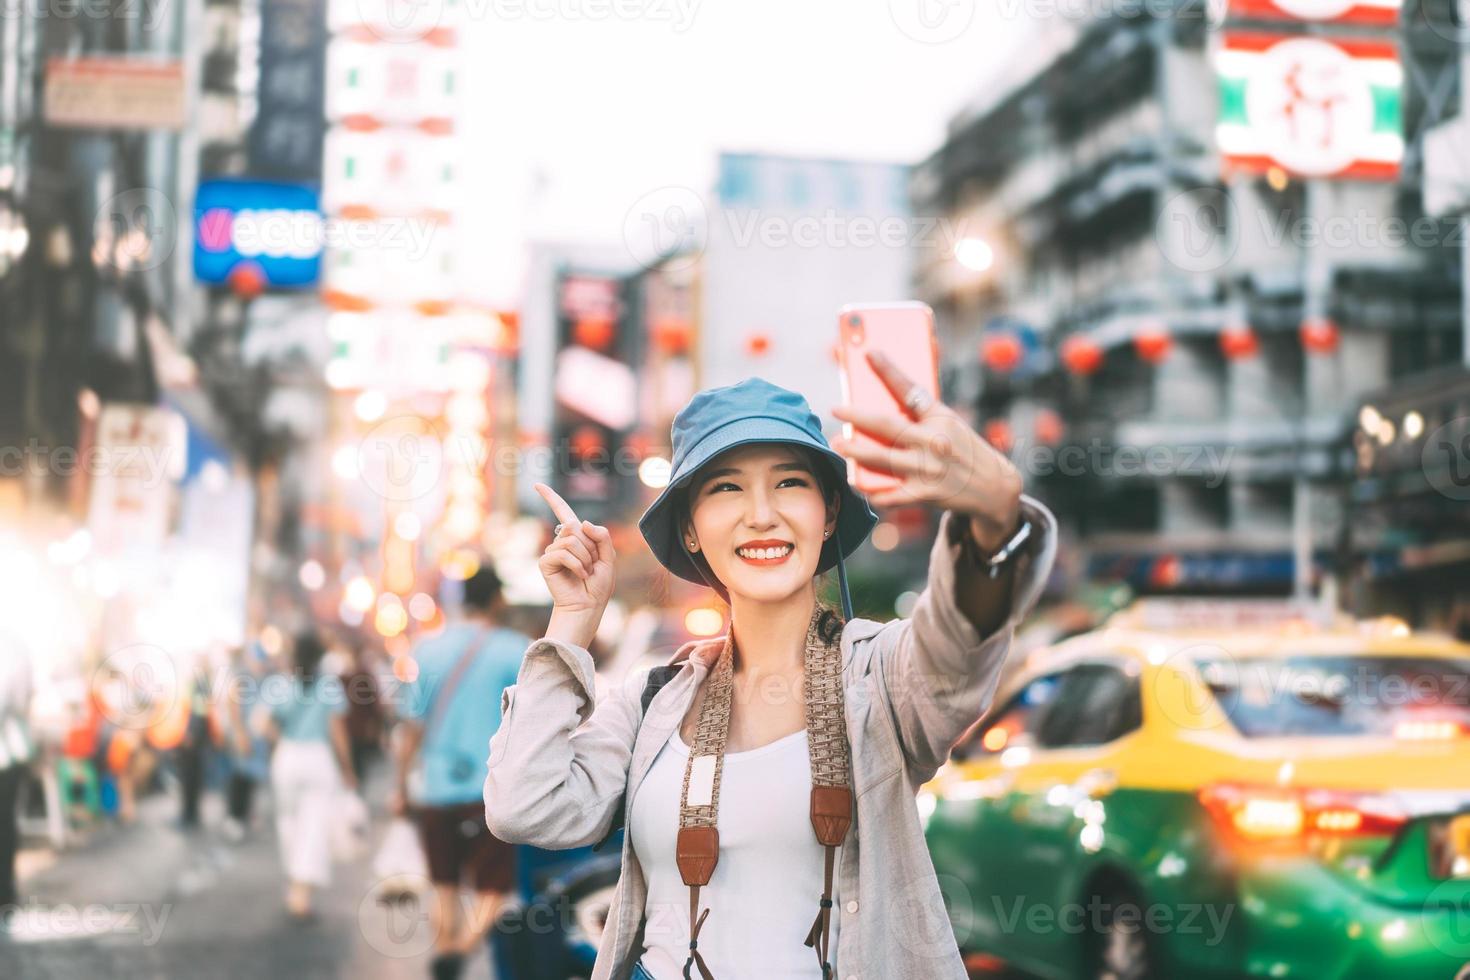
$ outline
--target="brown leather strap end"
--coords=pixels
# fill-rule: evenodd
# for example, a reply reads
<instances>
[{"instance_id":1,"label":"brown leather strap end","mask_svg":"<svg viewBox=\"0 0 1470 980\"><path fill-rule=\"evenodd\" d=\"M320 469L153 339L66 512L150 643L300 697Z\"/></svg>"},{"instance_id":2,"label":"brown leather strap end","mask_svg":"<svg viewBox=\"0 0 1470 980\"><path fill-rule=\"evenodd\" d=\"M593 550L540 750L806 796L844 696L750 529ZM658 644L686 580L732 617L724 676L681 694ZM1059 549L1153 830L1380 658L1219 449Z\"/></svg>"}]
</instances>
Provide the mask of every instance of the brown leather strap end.
<instances>
[{"instance_id":1,"label":"brown leather strap end","mask_svg":"<svg viewBox=\"0 0 1470 980\"><path fill-rule=\"evenodd\" d=\"M717 827L681 827L678 831L676 841L676 862L684 883L689 886L700 886L708 884L717 863L719 852L719 837Z\"/></svg>"},{"instance_id":2,"label":"brown leather strap end","mask_svg":"<svg viewBox=\"0 0 1470 980\"><path fill-rule=\"evenodd\" d=\"M817 841L824 846L841 846L846 837L852 821L852 793L849 786L813 786L811 796L811 819Z\"/></svg>"}]
</instances>

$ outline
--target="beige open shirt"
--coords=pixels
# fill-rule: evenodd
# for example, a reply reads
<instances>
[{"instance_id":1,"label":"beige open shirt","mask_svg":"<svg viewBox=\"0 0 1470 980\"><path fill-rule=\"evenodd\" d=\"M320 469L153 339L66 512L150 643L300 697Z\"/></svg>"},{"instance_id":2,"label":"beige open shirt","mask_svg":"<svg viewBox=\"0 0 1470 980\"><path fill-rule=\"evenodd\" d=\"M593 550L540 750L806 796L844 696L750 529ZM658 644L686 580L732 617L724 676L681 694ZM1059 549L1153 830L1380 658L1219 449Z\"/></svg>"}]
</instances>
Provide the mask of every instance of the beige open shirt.
<instances>
[{"instance_id":1,"label":"beige open shirt","mask_svg":"<svg viewBox=\"0 0 1470 980\"><path fill-rule=\"evenodd\" d=\"M1056 523L1048 509L1025 496L1021 504L1037 535L1029 555L1020 560L1009 618L994 634L982 638L954 602L955 563L960 546L949 544L947 513L931 553L928 582L910 618L885 624L854 618L842 634L847 729L852 750L856 819L840 855L840 929L833 961L837 977L882 980L962 980L966 978L915 806L914 795L946 759L953 742L988 708L1015 628L1034 604L1047 578L1056 550ZM641 783L663 745L685 715L708 671L706 656L723 644L723 637L685 646L675 659L683 667L654 698L645 717L639 705L647 671L634 671L619 688L599 701L595 696L593 660L585 649L542 638L528 648L516 684L503 694L503 721L491 742L484 793L488 828L503 840L556 849L592 844L607 834L621 802L626 820ZM641 952L646 882L628 832L623 835L622 870L591 980L627 980ZM739 909L716 909L706 927L713 929Z\"/></svg>"}]
</instances>

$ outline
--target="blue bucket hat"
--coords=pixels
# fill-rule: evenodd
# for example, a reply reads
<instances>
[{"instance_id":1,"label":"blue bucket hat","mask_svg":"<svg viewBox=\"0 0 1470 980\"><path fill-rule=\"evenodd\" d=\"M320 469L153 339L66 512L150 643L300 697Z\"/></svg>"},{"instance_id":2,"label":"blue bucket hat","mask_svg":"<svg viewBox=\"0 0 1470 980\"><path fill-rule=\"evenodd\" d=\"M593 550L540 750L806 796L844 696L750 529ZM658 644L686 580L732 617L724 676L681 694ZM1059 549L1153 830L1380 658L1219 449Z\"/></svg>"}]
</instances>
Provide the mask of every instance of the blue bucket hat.
<instances>
[{"instance_id":1,"label":"blue bucket hat","mask_svg":"<svg viewBox=\"0 0 1470 980\"><path fill-rule=\"evenodd\" d=\"M846 460L831 448L822 432L820 422L802 395L758 378L751 378L737 384L698 392L676 417L672 427L672 458L669 484L641 517L638 525L654 556L673 574L724 593L723 588L688 550L678 523L685 510L680 504L695 472L726 450L754 443L780 443L804 447L831 464L832 482L841 499L833 538L824 543L816 572L838 569L844 617L852 618L844 561L867 537L878 520L865 498L851 487L846 478Z\"/></svg>"}]
</instances>

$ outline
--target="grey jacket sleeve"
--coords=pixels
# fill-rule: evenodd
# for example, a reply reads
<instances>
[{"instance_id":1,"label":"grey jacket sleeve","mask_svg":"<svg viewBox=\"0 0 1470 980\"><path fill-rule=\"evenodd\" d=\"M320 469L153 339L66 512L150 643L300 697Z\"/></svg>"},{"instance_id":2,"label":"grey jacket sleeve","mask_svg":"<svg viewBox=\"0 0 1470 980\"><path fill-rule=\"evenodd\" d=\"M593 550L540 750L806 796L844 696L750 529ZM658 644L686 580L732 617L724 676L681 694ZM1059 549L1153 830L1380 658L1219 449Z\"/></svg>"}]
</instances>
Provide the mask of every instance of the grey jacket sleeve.
<instances>
[{"instance_id":1,"label":"grey jacket sleeve","mask_svg":"<svg viewBox=\"0 0 1470 980\"><path fill-rule=\"evenodd\" d=\"M880 675L878 689L892 713L911 783L916 787L932 777L957 739L989 707L1016 627L1036 602L1046 582L1056 551L1056 522L1050 511L1036 500L1023 495L1021 512L1031 522L1036 539L1017 569L1011 610L1003 626L984 638L956 605L954 587L960 546L949 544L952 514L944 514L931 554L927 584L909 619L891 623L873 638L877 645L872 669Z\"/></svg>"},{"instance_id":2,"label":"grey jacket sleeve","mask_svg":"<svg viewBox=\"0 0 1470 980\"><path fill-rule=\"evenodd\" d=\"M637 696L647 671L638 671L599 702L596 693L593 661L586 649L543 638L530 644L514 684L502 696L502 722L491 740L484 794L487 826L499 839L554 849L582 846L600 840L611 824L624 794L641 712Z\"/></svg>"}]
</instances>

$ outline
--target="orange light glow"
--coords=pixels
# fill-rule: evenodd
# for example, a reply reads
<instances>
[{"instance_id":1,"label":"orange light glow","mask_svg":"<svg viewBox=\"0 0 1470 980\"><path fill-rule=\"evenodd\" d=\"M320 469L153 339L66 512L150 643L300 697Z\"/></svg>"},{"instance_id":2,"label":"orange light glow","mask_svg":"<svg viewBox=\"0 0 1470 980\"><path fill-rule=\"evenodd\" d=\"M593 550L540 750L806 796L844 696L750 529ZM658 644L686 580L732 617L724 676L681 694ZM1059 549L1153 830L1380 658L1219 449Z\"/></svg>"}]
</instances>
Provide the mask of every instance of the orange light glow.
<instances>
[{"instance_id":1,"label":"orange light glow","mask_svg":"<svg viewBox=\"0 0 1470 980\"><path fill-rule=\"evenodd\" d=\"M1333 833L1351 833L1361 828L1363 821L1363 815L1358 811L1347 809L1329 809L1320 811L1314 815L1313 824L1317 830Z\"/></svg>"},{"instance_id":2,"label":"orange light glow","mask_svg":"<svg viewBox=\"0 0 1470 980\"><path fill-rule=\"evenodd\" d=\"M402 683L411 684L418 678L419 668L416 662L409 656L400 656L394 659L392 668L395 678Z\"/></svg>"}]
</instances>

